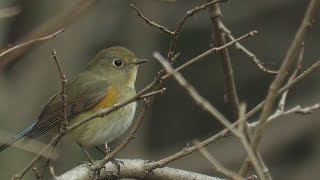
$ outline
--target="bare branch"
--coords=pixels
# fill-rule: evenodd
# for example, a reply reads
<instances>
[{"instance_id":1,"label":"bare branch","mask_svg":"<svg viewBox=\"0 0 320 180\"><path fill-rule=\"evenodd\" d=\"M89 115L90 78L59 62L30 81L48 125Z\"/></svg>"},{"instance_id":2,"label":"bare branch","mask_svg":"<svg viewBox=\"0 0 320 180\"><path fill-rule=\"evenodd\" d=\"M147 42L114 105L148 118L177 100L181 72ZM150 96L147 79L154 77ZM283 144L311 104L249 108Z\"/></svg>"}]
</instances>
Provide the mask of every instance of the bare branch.
<instances>
[{"instance_id":1,"label":"bare branch","mask_svg":"<svg viewBox=\"0 0 320 180\"><path fill-rule=\"evenodd\" d=\"M278 72L279 71L270 70L264 66L262 61L257 58L256 55L255 55L246 48L241 44L238 41L235 45L236 49L237 49L244 54L249 57L249 59L253 61L261 71L272 74L277 74ZM225 25L222 22L220 25L221 30L226 34L227 38L233 41L235 39L232 35L229 29L227 29Z\"/></svg>"},{"instance_id":2,"label":"bare branch","mask_svg":"<svg viewBox=\"0 0 320 180\"><path fill-rule=\"evenodd\" d=\"M55 37L61 33L64 32L64 29L61 29L53 33L46 36L34 39L31 40L14 46L2 51L0 54L0 68L2 69L10 62L7 60L2 58L6 55L12 52L18 50L16 49L24 48L28 46L31 46L40 42L45 41L51 39Z\"/></svg>"},{"instance_id":3,"label":"bare branch","mask_svg":"<svg viewBox=\"0 0 320 180\"><path fill-rule=\"evenodd\" d=\"M162 88L162 89L151 92L140 96L140 99L143 99L148 97L153 96L157 94L163 94L166 90L166 88Z\"/></svg>"},{"instance_id":4,"label":"bare branch","mask_svg":"<svg viewBox=\"0 0 320 180\"><path fill-rule=\"evenodd\" d=\"M178 72L173 73L174 70L168 61L165 60L162 55L157 52L154 52L153 55L161 64L169 74L171 72L174 78L180 86L184 88L188 94L192 99L195 103L197 105L217 119L222 124L229 129L232 133L237 134L239 134L231 127L231 123L227 120L227 118L222 115L216 108L212 106L210 102L209 102L198 93L193 86L188 83L182 75Z\"/></svg>"},{"instance_id":5,"label":"bare branch","mask_svg":"<svg viewBox=\"0 0 320 180\"><path fill-rule=\"evenodd\" d=\"M278 111L273 114L268 118L267 122L268 124L277 119L280 117L287 115L294 114L301 114L305 115L307 114L311 114L320 109L320 104L318 103L311 106L308 106L303 108L300 106L299 105L292 108L283 112ZM257 126L259 122L257 121L249 124L250 128L253 128Z\"/></svg>"},{"instance_id":6,"label":"bare branch","mask_svg":"<svg viewBox=\"0 0 320 180\"><path fill-rule=\"evenodd\" d=\"M252 31L238 38L223 45L219 47L215 47L210 49L190 60L186 63L173 70L171 73L168 73L161 78L162 80L166 79L174 73L180 71L193 64L197 62L207 56L220 51L236 43L237 42L249 37L253 36L259 32L255 30Z\"/></svg>"},{"instance_id":7,"label":"bare branch","mask_svg":"<svg viewBox=\"0 0 320 180\"><path fill-rule=\"evenodd\" d=\"M305 16L301 25L283 61L283 63L275 79L272 83L269 90L263 110L260 116L259 121L260 122L254 134L253 140L252 147L256 150L261 139L263 133L265 129L266 121L272 109L275 99L277 95L277 91L280 89L281 85L285 78L288 71L301 44L307 32L310 28L314 17L317 11L320 1L316 0L311 0Z\"/></svg>"},{"instance_id":8,"label":"bare branch","mask_svg":"<svg viewBox=\"0 0 320 180\"><path fill-rule=\"evenodd\" d=\"M247 123L246 121L247 119L245 118L245 114L247 106L245 103L241 103L239 107L239 113L238 117L239 119L239 123L238 128L240 132L244 132L244 133L246 132L245 129Z\"/></svg>"},{"instance_id":9,"label":"bare branch","mask_svg":"<svg viewBox=\"0 0 320 180\"><path fill-rule=\"evenodd\" d=\"M169 156L159 160L155 162L149 163L147 169L150 170L163 167L172 162L183 157L188 155L197 150L197 147L193 146L190 147L186 148L185 148ZM302 73L290 83L286 85L279 90L278 95L281 94L291 88L306 77L319 68L320 68L320 60L314 64ZM206 146L221 139L225 137L230 136L230 133L228 129L224 129L218 133L206 139L201 142L200 143L201 146ZM265 100L260 103L254 108L245 114L244 118L247 119L251 117L259 111L263 107ZM238 125L239 121L238 119L236 122L232 124L233 129L234 128Z\"/></svg>"},{"instance_id":10,"label":"bare branch","mask_svg":"<svg viewBox=\"0 0 320 180\"><path fill-rule=\"evenodd\" d=\"M176 46L177 40L180 32L182 28L182 27L188 18L192 17L194 14L202 10L204 10L210 6L210 5L215 4L221 2L226 2L226 0L214 0L199 6L198 6L188 11L181 20L175 30L171 40L169 49L167 58L169 62L172 62L172 60Z\"/></svg>"},{"instance_id":11,"label":"bare branch","mask_svg":"<svg viewBox=\"0 0 320 180\"><path fill-rule=\"evenodd\" d=\"M202 155L209 161L214 169L215 170L218 172L219 172L232 179L237 180L244 180L244 178L240 176L236 173L226 168L217 160L202 146L201 146L199 141L198 140L194 140L193 143L197 148Z\"/></svg>"},{"instance_id":12,"label":"bare branch","mask_svg":"<svg viewBox=\"0 0 320 180\"><path fill-rule=\"evenodd\" d=\"M30 161L28 165L22 170L18 174L14 175L13 179L20 180L40 158L43 157L46 152L57 143L58 143L65 134L86 123L98 117L102 117L107 115L130 103L131 103L139 99L139 97L147 92L155 86L158 82L157 79L150 84L134 96L123 102L113 106L110 108L106 108L85 118L80 122L74 124L68 127L67 127L66 131L61 131L51 140L49 144L46 145L37 155L32 161ZM111 153L107 157L112 158L110 157L114 155L115 154Z\"/></svg>"},{"instance_id":13,"label":"bare branch","mask_svg":"<svg viewBox=\"0 0 320 180\"><path fill-rule=\"evenodd\" d=\"M151 174L146 168L147 161L143 160L137 160L119 159L119 161L123 162L123 166L121 166L121 170L118 174L115 166L110 162L105 165L105 168L101 169L100 179L112 179L116 177L118 179L126 178L141 179L164 179L187 180L223 180L217 177L212 177L192 172L166 167L160 169L156 169ZM82 164L67 172L58 177L59 180L71 180L75 179L90 180L94 178L94 171L89 164Z\"/></svg>"},{"instance_id":14,"label":"bare branch","mask_svg":"<svg viewBox=\"0 0 320 180\"><path fill-rule=\"evenodd\" d=\"M138 16L142 18L146 23L152 27L154 27L160 29L160 31L164 32L165 33L169 33L167 34L172 35L175 33L171 31L167 28L154 22L150 20L140 12L134 4L130 4L130 7L136 12Z\"/></svg>"},{"instance_id":15,"label":"bare branch","mask_svg":"<svg viewBox=\"0 0 320 180\"><path fill-rule=\"evenodd\" d=\"M281 66L279 72L270 86L269 90L267 95L265 104L259 119L259 123L257 127L254 132L252 142L252 147L254 151L257 151L258 146L266 127L267 120L270 114L279 90L286 76L288 71L292 64L300 46L307 32L310 28L319 6L320 1L316 0L311 0L303 20L294 39L289 48ZM243 175L248 172L248 166L246 165L241 168L241 174Z\"/></svg>"},{"instance_id":16,"label":"bare branch","mask_svg":"<svg viewBox=\"0 0 320 180\"><path fill-rule=\"evenodd\" d=\"M184 88L188 94L192 99L195 103L198 106L202 109L207 112L218 120L219 120L221 124L222 124L239 139L244 148L248 155L248 156L253 164L256 171L259 176L262 180L265 180L261 165L260 165L258 160L251 148L248 142L243 133L238 131L238 130L233 128L232 124L209 102L198 93L193 86L191 86L179 72L173 73L174 78L180 86ZM159 53L155 52L154 54L153 52L154 57L158 60L165 69L167 72L172 73L173 69L169 62L164 59Z\"/></svg>"},{"instance_id":17,"label":"bare branch","mask_svg":"<svg viewBox=\"0 0 320 180\"><path fill-rule=\"evenodd\" d=\"M49 19L44 23L40 25L34 29L29 33L28 33L18 40L18 42L23 42L31 40L29 39L34 39L38 37L47 36L45 35L50 34L58 30L66 27L76 20L80 18L77 18L84 13L90 7L98 1L94 0L79 0L74 6L67 10L63 12L59 12L57 15L52 18ZM6 65L10 63L16 59L18 57L25 53L31 46L25 46L21 48L20 48L9 54L3 57L1 57L0 69L4 69Z\"/></svg>"},{"instance_id":18,"label":"bare branch","mask_svg":"<svg viewBox=\"0 0 320 180\"><path fill-rule=\"evenodd\" d=\"M237 93L234 79L233 70L231 62L229 53L227 48L224 48L220 53L222 65L223 72L224 74L225 92L226 96L225 97L226 101L231 107L231 109L235 118L238 118L239 110L239 101ZM212 36L217 46L221 46L226 44L225 35L220 26L221 26L221 19L222 15L218 4L213 4L209 6L209 9L210 17L212 24L213 28L213 32Z\"/></svg>"},{"instance_id":19,"label":"bare branch","mask_svg":"<svg viewBox=\"0 0 320 180\"><path fill-rule=\"evenodd\" d=\"M52 52L52 57L54 60L57 66L59 73L61 81L61 89L60 94L62 102L61 103L63 104L63 108L61 114L60 132L62 132L66 131L67 123L66 111L67 103L67 96L65 92L65 86L67 82L67 80L65 74L63 72L58 59L56 55L56 51L54 49Z\"/></svg>"}]
</instances>

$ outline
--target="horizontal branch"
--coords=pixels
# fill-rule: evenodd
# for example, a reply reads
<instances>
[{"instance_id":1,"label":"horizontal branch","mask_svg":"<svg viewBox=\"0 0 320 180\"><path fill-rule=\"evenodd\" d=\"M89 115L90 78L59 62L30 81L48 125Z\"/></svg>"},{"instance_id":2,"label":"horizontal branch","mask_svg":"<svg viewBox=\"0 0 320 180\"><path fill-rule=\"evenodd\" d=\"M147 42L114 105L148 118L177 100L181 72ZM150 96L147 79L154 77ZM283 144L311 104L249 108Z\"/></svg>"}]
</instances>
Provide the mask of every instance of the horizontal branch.
<instances>
[{"instance_id":1,"label":"horizontal branch","mask_svg":"<svg viewBox=\"0 0 320 180\"><path fill-rule=\"evenodd\" d=\"M203 58L208 56L214 53L216 53L238 42L248 37L254 36L254 35L258 33L258 31L254 30L246 34L225 44L219 47L214 47L198 55L192 59L188 61L184 64L180 66L174 70L170 73L168 73L161 78L163 80L167 78L172 75L172 74L182 70L183 69L203 59Z\"/></svg>"},{"instance_id":2,"label":"horizontal branch","mask_svg":"<svg viewBox=\"0 0 320 180\"><path fill-rule=\"evenodd\" d=\"M286 115L293 114L303 114L301 115L311 114L320 109L320 104L318 103L311 106L305 107L304 108L299 105L292 108L286 111L282 112L278 111L273 114L268 118L267 123L269 123L278 118ZM252 128L256 127L257 126L259 122L258 121L254 121L256 122L249 123L249 127Z\"/></svg>"},{"instance_id":3,"label":"horizontal branch","mask_svg":"<svg viewBox=\"0 0 320 180\"><path fill-rule=\"evenodd\" d=\"M117 161L123 162L123 165L121 162L121 167L119 173L117 173L117 169L111 162L107 163L100 173L99 179L112 179L116 178L119 179L123 178L146 179L164 179L187 180L223 180L217 177L212 177L205 175L188 171L181 170L173 168L166 167L149 172L146 168L147 161L143 160L137 160L121 159ZM90 180L94 178L96 173L90 166L90 164L82 164L66 172L56 179L63 180L73 180L77 179L86 180Z\"/></svg>"},{"instance_id":4,"label":"horizontal branch","mask_svg":"<svg viewBox=\"0 0 320 180\"><path fill-rule=\"evenodd\" d=\"M28 46L30 46L43 41L56 37L56 36L64 31L64 29L61 29L53 33L43 37L33 39L29 41L16 45L5 50L0 53L0 58L1 58L5 55L18 49L21 48ZM1 67L3 64L3 62L1 62Z\"/></svg>"},{"instance_id":5,"label":"horizontal branch","mask_svg":"<svg viewBox=\"0 0 320 180\"><path fill-rule=\"evenodd\" d=\"M25 42L39 37L43 37L60 29L65 28L72 23L77 20L79 20L79 16L80 16L86 12L89 8L90 7L98 1L94 0L78 0L77 3L73 6L62 12L60 12L55 16L49 19L48 19L42 24L36 27L30 32L27 33L22 37L18 39L18 42ZM3 65L2 61L0 64L0 70L4 69L7 65L14 62L17 58L25 53L32 46L25 46L23 47L18 49L11 53L6 55L7 56L0 58L2 59L0 60L5 62ZM38 44L33 44L36 45Z\"/></svg>"}]
</instances>

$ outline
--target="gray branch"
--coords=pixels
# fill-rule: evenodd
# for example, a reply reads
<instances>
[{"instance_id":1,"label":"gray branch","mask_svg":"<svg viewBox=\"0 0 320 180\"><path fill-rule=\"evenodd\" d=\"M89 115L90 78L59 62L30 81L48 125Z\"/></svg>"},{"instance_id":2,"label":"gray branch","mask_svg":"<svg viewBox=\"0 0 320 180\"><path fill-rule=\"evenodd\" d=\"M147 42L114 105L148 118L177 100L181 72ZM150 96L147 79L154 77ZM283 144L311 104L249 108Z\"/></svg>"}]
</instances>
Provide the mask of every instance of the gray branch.
<instances>
[{"instance_id":1,"label":"gray branch","mask_svg":"<svg viewBox=\"0 0 320 180\"><path fill-rule=\"evenodd\" d=\"M146 179L164 179L187 180L223 180L217 177L212 177L205 175L197 173L167 167L159 168L150 172L146 170L147 161L141 160L137 160L122 159L118 161L124 162L119 164L122 166L119 173L117 177L117 170L115 166L111 162L107 163L103 169L101 170L99 179L110 179L123 178ZM90 164L82 164L66 172L60 176L55 178L61 180L90 180L95 178L95 172L90 168Z\"/></svg>"}]
</instances>

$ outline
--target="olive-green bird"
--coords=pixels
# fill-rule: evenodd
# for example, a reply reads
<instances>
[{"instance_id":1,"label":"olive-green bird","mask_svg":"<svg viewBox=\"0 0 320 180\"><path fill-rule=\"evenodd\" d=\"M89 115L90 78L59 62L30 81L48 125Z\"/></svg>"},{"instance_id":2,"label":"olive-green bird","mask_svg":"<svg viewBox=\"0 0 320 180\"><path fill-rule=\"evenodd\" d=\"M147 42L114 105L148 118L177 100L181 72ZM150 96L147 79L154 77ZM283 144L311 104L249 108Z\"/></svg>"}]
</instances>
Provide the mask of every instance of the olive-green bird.
<instances>
[{"instance_id":1,"label":"olive-green bird","mask_svg":"<svg viewBox=\"0 0 320 180\"><path fill-rule=\"evenodd\" d=\"M89 64L86 69L65 85L65 90L67 97L66 115L69 126L103 109L107 108L124 101L136 94L134 85L136 80L138 65L148 61L146 60L138 59L132 52L125 48L121 47L110 47L99 52ZM86 146L96 146L105 143L110 143L124 133L130 125L133 119L136 109L136 102L133 102L104 117L96 118L68 133L79 143ZM38 120L30 126L19 133L7 143L0 146L0 152L4 150L17 141L21 139L33 139L47 132L52 129L56 129L60 127L60 118L63 107L60 94L55 94L44 107L38 118Z\"/></svg>"}]
</instances>

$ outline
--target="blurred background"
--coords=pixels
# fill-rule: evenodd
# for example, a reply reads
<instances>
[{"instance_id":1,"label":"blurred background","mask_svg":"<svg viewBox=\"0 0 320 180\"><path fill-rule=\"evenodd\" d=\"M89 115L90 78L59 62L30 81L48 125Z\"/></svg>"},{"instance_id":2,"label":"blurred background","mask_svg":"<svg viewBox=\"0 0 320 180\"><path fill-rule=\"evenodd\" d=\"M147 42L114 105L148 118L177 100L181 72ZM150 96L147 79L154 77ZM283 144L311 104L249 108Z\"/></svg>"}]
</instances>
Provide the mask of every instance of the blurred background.
<instances>
[{"instance_id":1,"label":"blurred background","mask_svg":"<svg viewBox=\"0 0 320 180\"><path fill-rule=\"evenodd\" d=\"M187 11L206 2L201 0L184 0L171 2L158 0L146 1L87 0L67 1L60 0L52 1L33 0L25 1L19 0L13 1L1 0L0 9L11 8L12 17L0 17L0 43L2 48L8 47L8 45L52 33L64 27L66 31L55 38L28 49L10 54L0 59L0 135L2 140L8 138L27 126L37 117L49 97L60 89L60 81L56 66L51 58L51 49L56 49L61 65L69 80L80 72L99 50L110 46L117 45L128 47L139 57L150 59L150 63L144 65L139 70L137 86L138 91L152 81L160 67L156 60L152 58L152 52L157 51L166 56L171 38L157 29L149 27L130 8L130 3L134 3L148 18L171 29L175 27ZM172 79L163 83L167 90L164 94L157 97L136 137L117 157L135 159L158 160L178 151L187 146L193 138L204 139L222 130L223 126L196 106L180 87ZM309 1L291 0L235 1L231 0L221 6L223 21L236 37L243 35L254 29L259 31L259 34L241 42L271 69L278 69L287 49L302 19ZM283 117L270 124L261 144L261 153L274 179L318 179L320 172L319 112L309 115L291 115ZM230 109L224 101L224 87L222 70L219 56L212 55L183 71L183 74L196 89L226 116L233 121ZM249 59L234 48L230 48L231 60L233 64L235 79L240 100L247 103L249 110L265 98L268 87L274 76L260 71ZM180 34L176 51L181 53L175 66L185 62L208 49L212 43L211 36L212 30L208 10L198 13L187 21ZM309 106L319 102L319 72L315 72L292 89L287 100L287 109L297 105ZM208 150L227 167L237 171L241 164L244 154L238 142L232 137L227 137L208 146ZM35 155L14 147L0 153L0 179L8 179L15 173L23 168ZM59 146L58 156L54 166L58 175L87 159L77 145L72 140L64 139ZM218 175L197 151L193 154L176 161L169 166L211 175ZM315 23L305 42L305 54L302 69L306 69L320 57L319 48L320 23ZM96 159L103 157L94 149L88 149ZM35 179L34 175L29 172L25 179ZM45 143L51 139L49 136L41 139ZM43 161L36 166L41 169ZM250 121L256 120L255 116Z\"/></svg>"}]
</instances>

